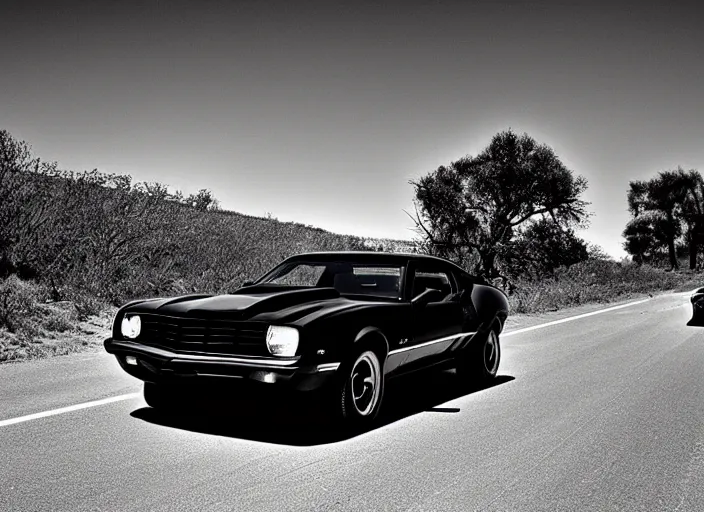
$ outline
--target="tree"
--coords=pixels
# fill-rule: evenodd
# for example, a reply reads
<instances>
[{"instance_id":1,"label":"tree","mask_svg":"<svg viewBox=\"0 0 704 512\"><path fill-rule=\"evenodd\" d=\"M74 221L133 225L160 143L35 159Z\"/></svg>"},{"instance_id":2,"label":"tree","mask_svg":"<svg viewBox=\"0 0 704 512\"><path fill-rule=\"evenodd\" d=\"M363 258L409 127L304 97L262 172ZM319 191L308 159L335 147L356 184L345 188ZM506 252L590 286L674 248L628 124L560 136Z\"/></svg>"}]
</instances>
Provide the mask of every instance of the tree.
<instances>
[{"instance_id":1,"label":"tree","mask_svg":"<svg viewBox=\"0 0 704 512\"><path fill-rule=\"evenodd\" d=\"M587 255L589 260L596 261L613 261L613 258L600 246L596 244L587 244Z\"/></svg>"},{"instance_id":2,"label":"tree","mask_svg":"<svg viewBox=\"0 0 704 512\"><path fill-rule=\"evenodd\" d=\"M666 217L662 212L652 211L647 211L630 220L622 234L626 239L624 249L632 256L634 261L639 264L647 263L658 264L668 260L668 237L671 230Z\"/></svg>"},{"instance_id":3,"label":"tree","mask_svg":"<svg viewBox=\"0 0 704 512\"><path fill-rule=\"evenodd\" d=\"M51 221L51 208L56 199L52 195L54 178L60 175L56 163L44 162L32 155L31 148L27 143L14 139L8 131L0 129L0 276L15 272L25 276L33 276L37 271L36 252L34 248L42 239L41 233L47 230Z\"/></svg>"},{"instance_id":4,"label":"tree","mask_svg":"<svg viewBox=\"0 0 704 512\"><path fill-rule=\"evenodd\" d=\"M579 198L588 186L583 176L575 176L559 159L548 145L538 143L527 134L519 135L510 130L495 134L488 146L476 156L467 156L438 169L410 184L414 185L416 212L414 219L418 232L429 252L450 258L467 267L472 266L474 272L488 278L505 277L499 270L502 260L509 257L513 239L539 218L549 219L564 230L587 220L586 203Z\"/></svg>"},{"instance_id":5,"label":"tree","mask_svg":"<svg viewBox=\"0 0 704 512\"><path fill-rule=\"evenodd\" d=\"M689 262L690 270L694 270L697 265L698 248L704 232L704 179L699 172L693 169L685 172L678 168L678 171L684 173L683 183L686 190L684 200L682 206L682 216L687 228L686 233L687 242L689 249Z\"/></svg>"},{"instance_id":6,"label":"tree","mask_svg":"<svg viewBox=\"0 0 704 512\"><path fill-rule=\"evenodd\" d=\"M685 232L689 248L690 266L692 270L696 265L697 239L694 235L698 221L701 217L704 191L704 182L700 174L693 170L687 171L679 169L660 172L657 177L646 181L630 181L627 197L629 209L633 217L624 231L625 243L624 248L638 261L647 258L647 254L655 254L664 246L667 250L670 269L679 269L676 247L677 241Z\"/></svg>"},{"instance_id":7,"label":"tree","mask_svg":"<svg viewBox=\"0 0 704 512\"><path fill-rule=\"evenodd\" d=\"M200 189L197 194L191 194L185 201L186 204L199 211L217 210L219 207L218 202L210 190L204 189Z\"/></svg>"},{"instance_id":8,"label":"tree","mask_svg":"<svg viewBox=\"0 0 704 512\"><path fill-rule=\"evenodd\" d=\"M551 274L559 267L568 267L579 262L586 261L589 257L587 244L575 234L572 229L565 229L549 218L530 223L526 229L511 243L510 248L502 257L504 266L510 275L517 276L523 274L527 274L535 278Z\"/></svg>"}]
</instances>

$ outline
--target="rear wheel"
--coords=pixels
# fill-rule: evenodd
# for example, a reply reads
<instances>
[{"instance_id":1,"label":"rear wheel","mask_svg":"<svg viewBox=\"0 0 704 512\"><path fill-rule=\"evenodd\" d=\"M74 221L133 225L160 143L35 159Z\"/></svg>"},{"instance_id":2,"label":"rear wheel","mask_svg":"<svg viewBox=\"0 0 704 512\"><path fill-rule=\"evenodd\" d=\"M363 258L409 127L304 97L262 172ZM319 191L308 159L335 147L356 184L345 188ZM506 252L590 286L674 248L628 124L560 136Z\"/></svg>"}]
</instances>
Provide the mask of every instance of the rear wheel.
<instances>
[{"instance_id":1,"label":"rear wheel","mask_svg":"<svg viewBox=\"0 0 704 512\"><path fill-rule=\"evenodd\" d=\"M373 350L366 349L361 351L352 360L351 364L346 366L342 374L342 381L334 390L331 402L332 407L333 419L341 422L344 427L362 428L372 423L379 413L382 401L384 389L384 379L383 368L378 356Z\"/></svg>"},{"instance_id":2,"label":"rear wheel","mask_svg":"<svg viewBox=\"0 0 704 512\"><path fill-rule=\"evenodd\" d=\"M465 351L459 358L457 362L457 374L462 379L463 383L471 385L483 385L495 378L498 372L501 354L499 338L498 334L495 329L491 329L486 336L472 341Z\"/></svg>"}]
</instances>

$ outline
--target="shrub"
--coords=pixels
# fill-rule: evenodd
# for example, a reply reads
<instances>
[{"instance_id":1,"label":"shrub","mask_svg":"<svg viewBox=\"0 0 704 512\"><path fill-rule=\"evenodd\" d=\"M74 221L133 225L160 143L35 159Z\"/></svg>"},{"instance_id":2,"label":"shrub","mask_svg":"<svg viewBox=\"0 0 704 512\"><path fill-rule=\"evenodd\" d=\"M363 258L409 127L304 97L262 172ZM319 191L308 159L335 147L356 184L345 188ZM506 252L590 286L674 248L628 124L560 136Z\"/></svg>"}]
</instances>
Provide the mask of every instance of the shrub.
<instances>
[{"instance_id":1,"label":"shrub","mask_svg":"<svg viewBox=\"0 0 704 512\"><path fill-rule=\"evenodd\" d=\"M40 288L35 284L20 280L17 276L12 275L7 278L0 279L0 327L4 327L13 332L17 331L23 324L23 321L33 313L40 298Z\"/></svg>"},{"instance_id":2,"label":"shrub","mask_svg":"<svg viewBox=\"0 0 704 512\"><path fill-rule=\"evenodd\" d=\"M72 302L47 303L45 299L47 295L47 290L36 282L22 280L13 275L4 279L0 279L0 328L4 328L13 333L32 336L45 332L62 332L72 329L80 319L79 308ZM104 304L92 315L106 308Z\"/></svg>"},{"instance_id":3,"label":"shrub","mask_svg":"<svg viewBox=\"0 0 704 512\"><path fill-rule=\"evenodd\" d=\"M548 278L516 281L514 285L517 289L508 297L513 313L531 313L557 310L561 308L589 303L597 303L610 302L621 298L654 292L697 287L698 279L695 274L680 272L671 272L646 265L641 266L630 262L619 262L608 260L589 260L567 268L563 267L557 270L553 276Z\"/></svg>"}]
</instances>

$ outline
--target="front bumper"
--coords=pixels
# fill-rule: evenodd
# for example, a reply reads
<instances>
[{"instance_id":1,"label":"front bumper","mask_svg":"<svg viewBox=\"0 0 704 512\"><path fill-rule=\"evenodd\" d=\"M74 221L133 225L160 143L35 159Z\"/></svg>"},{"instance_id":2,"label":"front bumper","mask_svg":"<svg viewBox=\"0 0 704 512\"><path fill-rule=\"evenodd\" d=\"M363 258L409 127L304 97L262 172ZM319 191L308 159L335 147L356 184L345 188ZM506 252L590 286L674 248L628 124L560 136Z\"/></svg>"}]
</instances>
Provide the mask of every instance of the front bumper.
<instances>
[{"instance_id":1,"label":"front bumper","mask_svg":"<svg viewBox=\"0 0 704 512\"><path fill-rule=\"evenodd\" d=\"M302 364L301 358L273 358L223 356L200 354L189 354L179 353L130 341L116 340L109 338L104 341L104 346L107 352L115 355L122 368L129 374L143 381L160 383L168 381L184 383L188 380L196 378L199 382L203 381L240 379L285 387L301 391L311 391L321 387L334 378L340 363Z\"/></svg>"}]
</instances>

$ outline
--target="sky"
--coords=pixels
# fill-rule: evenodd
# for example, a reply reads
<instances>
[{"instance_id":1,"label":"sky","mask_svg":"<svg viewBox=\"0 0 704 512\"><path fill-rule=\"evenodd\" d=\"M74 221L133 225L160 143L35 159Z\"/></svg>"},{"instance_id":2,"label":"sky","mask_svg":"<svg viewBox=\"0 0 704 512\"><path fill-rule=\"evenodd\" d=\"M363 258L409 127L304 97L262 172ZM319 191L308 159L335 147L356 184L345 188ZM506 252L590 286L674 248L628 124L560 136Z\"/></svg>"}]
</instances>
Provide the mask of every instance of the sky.
<instances>
[{"instance_id":1,"label":"sky","mask_svg":"<svg viewBox=\"0 0 704 512\"><path fill-rule=\"evenodd\" d=\"M36 155L71 170L91 170L132 175L135 181L157 181L188 193L209 188L225 209L314 225L335 232L364 236L411 239L413 223L404 212L413 210L413 180L466 155L474 155L486 147L495 133L509 128L550 146L569 169L587 178L589 187L583 198L591 203L590 227L578 234L618 258L624 256L621 234L629 217L625 198L630 180L653 178L661 169L704 169L704 8L695 2L469 1L182 1L61 1L1 0L0 15L0 128L31 144Z\"/></svg>"}]
</instances>

